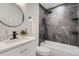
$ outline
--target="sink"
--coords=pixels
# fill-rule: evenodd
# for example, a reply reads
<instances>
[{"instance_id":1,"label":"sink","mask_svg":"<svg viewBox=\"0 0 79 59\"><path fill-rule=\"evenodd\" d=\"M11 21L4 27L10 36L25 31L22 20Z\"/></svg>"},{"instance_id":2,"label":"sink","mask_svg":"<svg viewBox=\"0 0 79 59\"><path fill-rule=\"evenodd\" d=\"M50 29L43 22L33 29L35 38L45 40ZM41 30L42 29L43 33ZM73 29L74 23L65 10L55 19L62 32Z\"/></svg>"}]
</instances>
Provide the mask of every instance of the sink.
<instances>
[{"instance_id":1,"label":"sink","mask_svg":"<svg viewBox=\"0 0 79 59\"><path fill-rule=\"evenodd\" d=\"M26 37L22 37L24 38L18 37L20 38L9 40L11 39L5 40L4 39L4 43L8 44L12 44L24 41L28 41L32 39L34 39L34 37L28 37L30 36Z\"/></svg>"},{"instance_id":2,"label":"sink","mask_svg":"<svg viewBox=\"0 0 79 59\"><path fill-rule=\"evenodd\" d=\"M11 40L4 40L4 43L9 44L15 43L19 41L18 39L13 39Z\"/></svg>"},{"instance_id":3,"label":"sink","mask_svg":"<svg viewBox=\"0 0 79 59\"><path fill-rule=\"evenodd\" d=\"M0 43L0 54L10 50L11 49L18 47L22 45L27 44L33 41L35 41L35 37L29 36L25 37L24 36L24 40L23 38L14 39L12 40L8 39L1 42ZM13 49L12 51L14 51ZM5 55L6 55L6 54L5 53Z\"/></svg>"}]
</instances>

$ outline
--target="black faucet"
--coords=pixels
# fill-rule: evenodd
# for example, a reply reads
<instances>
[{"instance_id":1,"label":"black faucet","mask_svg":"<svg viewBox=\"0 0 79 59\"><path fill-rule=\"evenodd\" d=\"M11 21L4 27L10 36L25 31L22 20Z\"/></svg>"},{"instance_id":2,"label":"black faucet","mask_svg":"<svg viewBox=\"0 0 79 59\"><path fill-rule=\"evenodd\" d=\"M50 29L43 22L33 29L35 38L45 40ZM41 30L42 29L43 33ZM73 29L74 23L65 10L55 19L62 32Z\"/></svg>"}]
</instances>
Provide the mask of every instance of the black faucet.
<instances>
[{"instance_id":1,"label":"black faucet","mask_svg":"<svg viewBox=\"0 0 79 59\"><path fill-rule=\"evenodd\" d=\"M17 35L16 31L13 31L12 33L13 37L10 39L16 39L17 38L16 34Z\"/></svg>"},{"instance_id":2,"label":"black faucet","mask_svg":"<svg viewBox=\"0 0 79 59\"><path fill-rule=\"evenodd\" d=\"M17 35L16 31L13 31L13 39L16 39L16 33Z\"/></svg>"}]
</instances>

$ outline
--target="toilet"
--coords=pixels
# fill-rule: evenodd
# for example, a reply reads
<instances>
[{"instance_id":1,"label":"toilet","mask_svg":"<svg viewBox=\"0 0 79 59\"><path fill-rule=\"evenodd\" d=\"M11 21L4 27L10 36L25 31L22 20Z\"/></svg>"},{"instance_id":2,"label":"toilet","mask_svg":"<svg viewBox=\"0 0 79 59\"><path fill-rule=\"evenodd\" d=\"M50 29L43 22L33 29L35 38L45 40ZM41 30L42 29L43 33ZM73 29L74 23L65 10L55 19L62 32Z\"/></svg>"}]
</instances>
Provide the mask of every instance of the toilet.
<instances>
[{"instance_id":1,"label":"toilet","mask_svg":"<svg viewBox=\"0 0 79 59\"><path fill-rule=\"evenodd\" d=\"M36 48L36 56L50 56L50 49L48 47L42 46L40 46Z\"/></svg>"}]
</instances>

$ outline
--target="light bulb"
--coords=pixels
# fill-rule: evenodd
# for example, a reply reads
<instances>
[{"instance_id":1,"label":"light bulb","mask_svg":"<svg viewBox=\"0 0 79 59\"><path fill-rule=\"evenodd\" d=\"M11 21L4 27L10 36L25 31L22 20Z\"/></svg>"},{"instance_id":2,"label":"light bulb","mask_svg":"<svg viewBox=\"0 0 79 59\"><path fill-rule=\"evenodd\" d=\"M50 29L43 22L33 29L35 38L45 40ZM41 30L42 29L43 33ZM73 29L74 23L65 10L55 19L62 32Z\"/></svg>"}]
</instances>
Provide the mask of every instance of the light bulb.
<instances>
[{"instance_id":1,"label":"light bulb","mask_svg":"<svg viewBox=\"0 0 79 59\"><path fill-rule=\"evenodd\" d=\"M32 17L29 17L29 19L32 23Z\"/></svg>"}]
</instances>

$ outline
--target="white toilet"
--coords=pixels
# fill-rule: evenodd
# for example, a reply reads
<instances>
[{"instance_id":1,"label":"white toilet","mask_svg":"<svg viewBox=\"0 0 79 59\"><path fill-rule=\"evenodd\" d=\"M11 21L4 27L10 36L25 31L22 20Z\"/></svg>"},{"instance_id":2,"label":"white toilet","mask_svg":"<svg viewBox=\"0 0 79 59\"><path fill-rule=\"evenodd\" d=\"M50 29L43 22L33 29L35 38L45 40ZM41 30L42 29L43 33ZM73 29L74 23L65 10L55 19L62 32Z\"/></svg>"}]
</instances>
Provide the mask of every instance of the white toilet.
<instances>
[{"instance_id":1,"label":"white toilet","mask_svg":"<svg viewBox=\"0 0 79 59\"><path fill-rule=\"evenodd\" d=\"M40 46L36 48L36 55L39 56L50 56L50 49L44 46Z\"/></svg>"}]
</instances>

